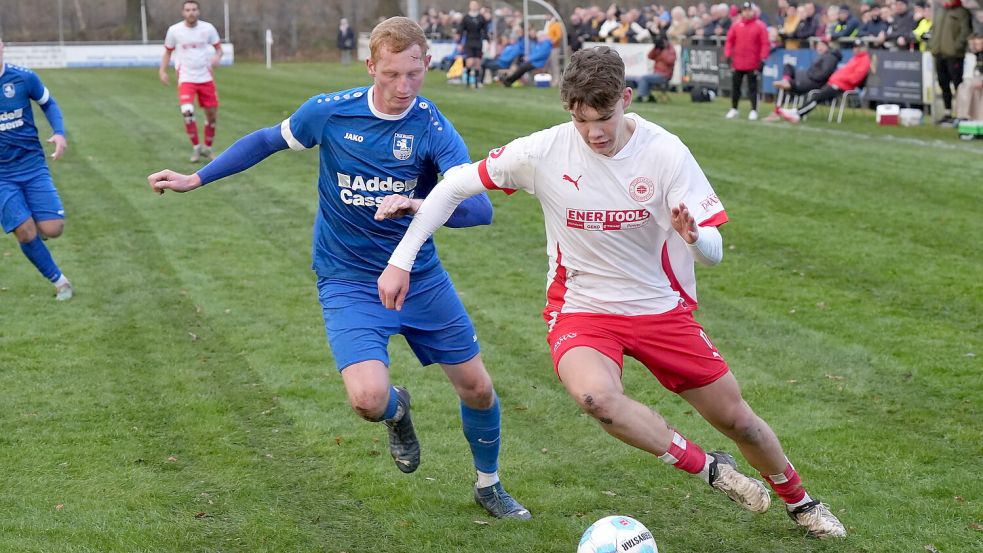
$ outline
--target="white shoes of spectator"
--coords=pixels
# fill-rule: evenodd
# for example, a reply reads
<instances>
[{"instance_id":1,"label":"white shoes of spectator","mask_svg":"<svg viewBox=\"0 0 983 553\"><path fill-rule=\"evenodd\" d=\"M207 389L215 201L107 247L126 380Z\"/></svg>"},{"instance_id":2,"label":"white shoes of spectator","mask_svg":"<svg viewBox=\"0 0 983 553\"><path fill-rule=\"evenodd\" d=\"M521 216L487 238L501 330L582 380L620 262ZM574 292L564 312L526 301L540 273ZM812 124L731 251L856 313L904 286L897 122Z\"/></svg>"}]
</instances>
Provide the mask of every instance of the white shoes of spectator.
<instances>
[{"instance_id":1,"label":"white shoes of spectator","mask_svg":"<svg viewBox=\"0 0 983 553\"><path fill-rule=\"evenodd\" d=\"M758 114L756 110L751 110L748 115L748 120L751 121L757 121L758 119Z\"/></svg>"},{"instance_id":2,"label":"white shoes of spectator","mask_svg":"<svg viewBox=\"0 0 983 553\"><path fill-rule=\"evenodd\" d=\"M733 119L737 118L739 114L737 109L732 108L726 113L725 118L728 119Z\"/></svg>"}]
</instances>

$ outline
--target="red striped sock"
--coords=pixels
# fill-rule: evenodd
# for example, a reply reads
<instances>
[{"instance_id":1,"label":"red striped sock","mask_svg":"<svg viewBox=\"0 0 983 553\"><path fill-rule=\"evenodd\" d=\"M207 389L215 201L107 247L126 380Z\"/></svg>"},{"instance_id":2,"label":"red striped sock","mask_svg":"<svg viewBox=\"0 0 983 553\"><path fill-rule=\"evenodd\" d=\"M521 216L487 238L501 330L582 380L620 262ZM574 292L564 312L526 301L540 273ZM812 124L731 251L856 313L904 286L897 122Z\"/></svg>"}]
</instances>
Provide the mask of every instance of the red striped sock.
<instances>
[{"instance_id":1,"label":"red striped sock","mask_svg":"<svg viewBox=\"0 0 983 553\"><path fill-rule=\"evenodd\" d=\"M682 436L678 432L674 432L670 446L667 452L659 458L668 464L692 474L698 474L704 469L706 462L706 454L700 446Z\"/></svg>"},{"instance_id":2,"label":"red striped sock","mask_svg":"<svg viewBox=\"0 0 983 553\"><path fill-rule=\"evenodd\" d=\"M798 474L790 462L782 474L772 475L762 475L773 489L782 499L786 504L797 504L805 497L806 493L804 488L801 484L801 480Z\"/></svg>"},{"instance_id":3,"label":"red striped sock","mask_svg":"<svg viewBox=\"0 0 983 553\"><path fill-rule=\"evenodd\" d=\"M216 130L215 125L206 122L204 132L204 141L205 145L209 147L212 146Z\"/></svg>"},{"instance_id":4,"label":"red striped sock","mask_svg":"<svg viewBox=\"0 0 983 553\"><path fill-rule=\"evenodd\" d=\"M197 125L195 121L191 121L185 123L186 132L192 144L196 146L199 144L198 130Z\"/></svg>"}]
</instances>

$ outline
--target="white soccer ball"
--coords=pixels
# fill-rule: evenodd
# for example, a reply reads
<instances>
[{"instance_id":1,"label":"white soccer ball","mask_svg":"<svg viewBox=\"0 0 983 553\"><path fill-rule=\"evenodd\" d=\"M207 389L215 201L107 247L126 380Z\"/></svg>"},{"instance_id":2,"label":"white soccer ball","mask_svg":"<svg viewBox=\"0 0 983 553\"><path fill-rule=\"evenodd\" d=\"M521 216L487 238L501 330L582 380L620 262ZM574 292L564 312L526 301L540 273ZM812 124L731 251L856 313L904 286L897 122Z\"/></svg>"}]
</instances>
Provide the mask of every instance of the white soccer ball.
<instances>
[{"instance_id":1,"label":"white soccer ball","mask_svg":"<svg viewBox=\"0 0 983 553\"><path fill-rule=\"evenodd\" d=\"M630 517L617 515L603 518L595 522L584 532L576 553L658 553L657 544L650 531L641 523Z\"/></svg>"}]
</instances>

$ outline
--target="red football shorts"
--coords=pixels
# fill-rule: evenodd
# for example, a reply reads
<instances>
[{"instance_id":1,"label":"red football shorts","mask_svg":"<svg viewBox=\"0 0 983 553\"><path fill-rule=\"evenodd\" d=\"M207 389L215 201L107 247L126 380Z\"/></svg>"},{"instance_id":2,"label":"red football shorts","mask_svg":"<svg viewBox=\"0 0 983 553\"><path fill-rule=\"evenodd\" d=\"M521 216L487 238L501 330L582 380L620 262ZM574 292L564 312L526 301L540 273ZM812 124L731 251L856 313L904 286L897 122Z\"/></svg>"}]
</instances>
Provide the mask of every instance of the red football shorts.
<instances>
[{"instance_id":1,"label":"red football shorts","mask_svg":"<svg viewBox=\"0 0 983 553\"><path fill-rule=\"evenodd\" d=\"M668 390L677 393L711 384L727 373L729 368L698 322L692 317L692 308L681 305L664 314L633 316L586 313L574 313L560 314L547 337L551 350L555 370L566 351L576 347L589 347L612 359L623 369L624 353L640 361Z\"/></svg>"},{"instance_id":2,"label":"red football shorts","mask_svg":"<svg viewBox=\"0 0 983 553\"><path fill-rule=\"evenodd\" d=\"M195 96L197 95L199 105L203 108L214 107L218 107L219 104L217 92L214 81L210 81L205 83L192 83L188 82L180 83L178 87L179 103L182 104L194 103Z\"/></svg>"}]
</instances>

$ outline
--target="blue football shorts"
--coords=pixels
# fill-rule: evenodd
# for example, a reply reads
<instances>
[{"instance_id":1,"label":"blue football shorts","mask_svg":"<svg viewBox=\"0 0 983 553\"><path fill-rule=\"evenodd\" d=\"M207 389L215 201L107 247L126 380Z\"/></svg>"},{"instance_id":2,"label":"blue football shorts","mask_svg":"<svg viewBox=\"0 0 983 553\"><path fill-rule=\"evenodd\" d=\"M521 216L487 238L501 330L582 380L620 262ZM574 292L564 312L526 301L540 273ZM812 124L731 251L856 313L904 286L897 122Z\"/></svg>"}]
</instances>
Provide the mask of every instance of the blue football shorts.
<instances>
[{"instance_id":1,"label":"blue football shorts","mask_svg":"<svg viewBox=\"0 0 983 553\"><path fill-rule=\"evenodd\" d=\"M25 175L12 177L0 175L0 224L6 234L11 232L31 217L36 221L43 221L55 219L64 219L64 209L49 172L45 169Z\"/></svg>"},{"instance_id":2,"label":"blue football shorts","mask_svg":"<svg viewBox=\"0 0 983 553\"><path fill-rule=\"evenodd\" d=\"M339 371L355 363L370 360L378 360L389 366L388 345L391 335L402 334L422 365L463 363L475 357L480 351L475 329L446 271L422 280L413 280L401 311L385 309L380 300L376 283L319 278L317 283L328 342Z\"/></svg>"}]
</instances>

